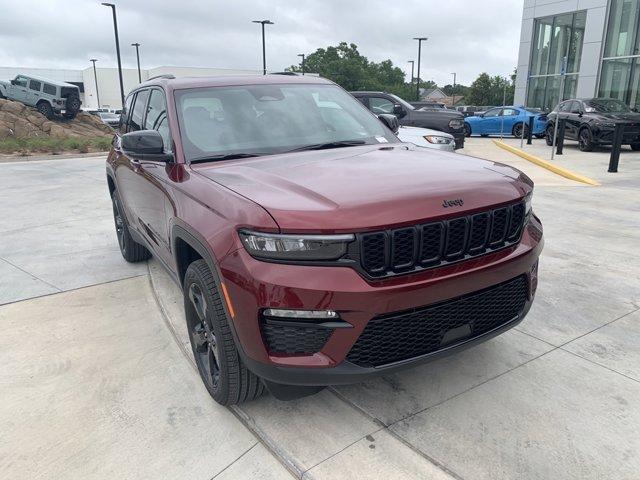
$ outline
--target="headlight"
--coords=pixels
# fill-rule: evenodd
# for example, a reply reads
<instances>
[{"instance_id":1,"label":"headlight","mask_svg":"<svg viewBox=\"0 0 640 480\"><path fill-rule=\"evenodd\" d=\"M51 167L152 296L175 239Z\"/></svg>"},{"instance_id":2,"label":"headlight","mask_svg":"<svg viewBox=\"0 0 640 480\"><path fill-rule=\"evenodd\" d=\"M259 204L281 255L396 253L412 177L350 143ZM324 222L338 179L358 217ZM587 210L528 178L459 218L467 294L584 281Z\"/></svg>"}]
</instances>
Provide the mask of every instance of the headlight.
<instances>
[{"instance_id":1,"label":"headlight","mask_svg":"<svg viewBox=\"0 0 640 480\"><path fill-rule=\"evenodd\" d=\"M451 139L447 137L434 135L424 135L426 136L422 137L430 143L435 144L449 144L451 141Z\"/></svg>"},{"instance_id":2,"label":"headlight","mask_svg":"<svg viewBox=\"0 0 640 480\"><path fill-rule=\"evenodd\" d=\"M532 198L533 192L530 192L525 198L525 223L527 223L531 215L532 211Z\"/></svg>"},{"instance_id":3,"label":"headlight","mask_svg":"<svg viewBox=\"0 0 640 480\"><path fill-rule=\"evenodd\" d=\"M450 128L454 129L458 129L463 127L463 121L459 119L451 119L448 124Z\"/></svg>"},{"instance_id":4,"label":"headlight","mask_svg":"<svg viewBox=\"0 0 640 480\"><path fill-rule=\"evenodd\" d=\"M325 260L334 260L340 258L346 253L348 243L354 240L355 236L351 234L341 235L293 235L271 234L246 231L240 231L239 235L246 250L253 256L259 258L278 260L304 261Z\"/></svg>"}]
</instances>

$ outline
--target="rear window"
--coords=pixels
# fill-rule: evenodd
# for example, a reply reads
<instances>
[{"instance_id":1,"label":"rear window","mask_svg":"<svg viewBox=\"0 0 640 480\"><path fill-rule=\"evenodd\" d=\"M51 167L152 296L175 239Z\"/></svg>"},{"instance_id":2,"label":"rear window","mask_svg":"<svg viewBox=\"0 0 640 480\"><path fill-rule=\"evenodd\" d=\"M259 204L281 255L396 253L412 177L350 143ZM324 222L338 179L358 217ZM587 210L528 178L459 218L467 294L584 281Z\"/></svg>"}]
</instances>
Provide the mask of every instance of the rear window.
<instances>
[{"instance_id":1,"label":"rear window","mask_svg":"<svg viewBox=\"0 0 640 480\"><path fill-rule=\"evenodd\" d=\"M43 87L43 92L50 95L56 95L56 87L50 84L46 84L46 82Z\"/></svg>"}]
</instances>

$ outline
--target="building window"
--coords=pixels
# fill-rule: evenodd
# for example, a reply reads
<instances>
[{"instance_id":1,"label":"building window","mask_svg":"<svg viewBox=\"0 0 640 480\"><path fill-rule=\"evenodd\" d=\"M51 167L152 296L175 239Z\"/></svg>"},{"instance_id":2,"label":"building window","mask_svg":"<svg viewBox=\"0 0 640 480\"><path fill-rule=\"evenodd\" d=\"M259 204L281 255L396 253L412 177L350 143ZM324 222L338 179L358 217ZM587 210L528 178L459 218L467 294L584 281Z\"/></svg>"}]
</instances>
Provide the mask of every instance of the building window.
<instances>
[{"instance_id":1,"label":"building window","mask_svg":"<svg viewBox=\"0 0 640 480\"><path fill-rule=\"evenodd\" d=\"M527 106L550 110L555 107L560 100L575 96L577 84L577 79L582 51L586 18L586 11L581 11L536 19L535 23L530 75L528 82ZM560 92L562 59L567 56L567 69L562 96Z\"/></svg>"},{"instance_id":2,"label":"building window","mask_svg":"<svg viewBox=\"0 0 640 480\"><path fill-rule=\"evenodd\" d=\"M640 3L636 0L612 0L610 11L600 78L598 97L616 98L634 107L640 106L639 84L640 80L640 35L639 31L640 11Z\"/></svg>"}]
</instances>

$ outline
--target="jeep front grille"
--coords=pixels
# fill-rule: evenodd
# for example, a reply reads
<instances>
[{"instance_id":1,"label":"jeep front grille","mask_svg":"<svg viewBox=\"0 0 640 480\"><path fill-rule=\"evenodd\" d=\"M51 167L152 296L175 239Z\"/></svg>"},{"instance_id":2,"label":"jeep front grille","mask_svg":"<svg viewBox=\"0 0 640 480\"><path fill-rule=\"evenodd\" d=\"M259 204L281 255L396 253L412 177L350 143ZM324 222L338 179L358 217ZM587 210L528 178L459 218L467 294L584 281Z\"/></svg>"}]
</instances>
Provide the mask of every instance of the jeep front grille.
<instances>
[{"instance_id":1,"label":"jeep front grille","mask_svg":"<svg viewBox=\"0 0 640 480\"><path fill-rule=\"evenodd\" d=\"M474 214L437 222L357 235L361 268L370 276L377 277L400 274L440 266L492 252L517 243L520 238L525 218L525 206L523 202Z\"/></svg>"}]
</instances>

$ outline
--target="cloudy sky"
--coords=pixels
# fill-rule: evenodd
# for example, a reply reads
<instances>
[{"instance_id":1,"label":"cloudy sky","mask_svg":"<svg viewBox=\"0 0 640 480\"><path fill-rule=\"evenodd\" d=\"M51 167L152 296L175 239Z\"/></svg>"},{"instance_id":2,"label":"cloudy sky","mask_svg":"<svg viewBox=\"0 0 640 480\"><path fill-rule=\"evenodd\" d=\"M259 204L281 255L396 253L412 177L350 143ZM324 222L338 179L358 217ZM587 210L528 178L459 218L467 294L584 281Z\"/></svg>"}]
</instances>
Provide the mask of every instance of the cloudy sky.
<instances>
[{"instance_id":1,"label":"cloudy sky","mask_svg":"<svg viewBox=\"0 0 640 480\"><path fill-rule=\"evenodd\" d=\"M250 22L255 19L271 19L276 25L267 26L267 65L270 70L280 70L299 61L297 53L311 53L317 49L344 41L357 44L362 54L375 61L390 59L410 74L410 65L406 62L417 57L417 43L412 37L425 36L430 38L423 46L422 77L442 84L451 83L451 72L458 72L458 83L469 84L481 71L508 76L516 65L523 0L341 0L178 0L112 0L117 6L121 49L124 67L135 67L135 51L131 43L140 42L142 68L166 65L261 69L260 26ZM82 68L89 65L88 58L99 58L99 66L116 66L111 12L98 0L1 0L0 21L0 66Z\"/></svg>"}]
</instances>

